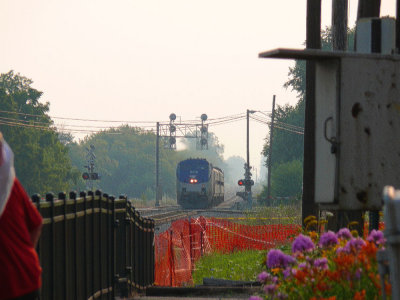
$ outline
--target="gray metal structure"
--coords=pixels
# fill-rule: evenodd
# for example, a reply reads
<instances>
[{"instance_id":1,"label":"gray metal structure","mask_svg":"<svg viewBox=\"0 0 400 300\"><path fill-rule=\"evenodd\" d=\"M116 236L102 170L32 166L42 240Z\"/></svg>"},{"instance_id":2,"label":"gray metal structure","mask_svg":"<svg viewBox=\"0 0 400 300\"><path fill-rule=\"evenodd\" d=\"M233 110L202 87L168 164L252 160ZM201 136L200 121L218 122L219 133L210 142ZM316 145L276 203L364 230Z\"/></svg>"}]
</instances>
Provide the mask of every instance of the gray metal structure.
<instances>
[{"instance_id":1,"label":"gray metal structure","mask_svg":"<svg viewBox=\"0 0 400 300\"><path fill-rule=\"evenodd\" d=\"M156 183L155 181L156 189L156 198L155 205L156 207L160 206L160 200L162 200L162 186L160 182L160 162L159 157L160 137L164 142L163 144L165 149L169 149L176 150L176 138L196 138L196 149L207 150L208 148L208 124L204 124L207 119L207 114L201 114L201 124L193 122L194 123L174 123L177 117L175 113L171 113L169 117L170 121L162 123L157 121L156 126Z\"/></svg>"},{"instance_id":2,"label":"gray metal structure","mask_svg":"<svg viewBox=\"0 0 400 300\"><path fill-rule=\"evenodd\" d=\"M277 49L258 55L267 58L287 58L312 60L316 61L316 131L315 138L316 144L315 191L315 201L325 208L348 210L378 210L382 208L381 191L385 185L397 185L400 181L400 141L399 137L400 127L400 55L361 54L338 51L332 52L308 49L304 50L282 49Z\"/></svg>"}]
</instances>

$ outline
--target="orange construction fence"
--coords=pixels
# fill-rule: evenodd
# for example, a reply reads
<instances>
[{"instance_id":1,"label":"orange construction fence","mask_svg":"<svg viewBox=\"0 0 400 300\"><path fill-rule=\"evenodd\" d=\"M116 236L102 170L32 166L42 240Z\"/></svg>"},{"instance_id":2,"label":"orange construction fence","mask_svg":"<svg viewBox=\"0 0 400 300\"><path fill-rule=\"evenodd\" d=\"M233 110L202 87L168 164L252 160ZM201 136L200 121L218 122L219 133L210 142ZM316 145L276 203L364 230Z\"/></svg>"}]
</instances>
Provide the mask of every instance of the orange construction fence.
<instances>
[{"instance_id":1,"label":"orange construction fence","mask_svg":"<svg viewBox=\"0 0 400 300\"><path fill-rule=\"evenodd\" d=\"M253 226L240 224L216 218L197 217L190 220L180 220L173 222L169 229L155 237L155 285L162 286L181 286L192 283L192 272L194 267L194 263L204 254L215 252L220 252L227 253L235 251L254 249L262 250L270 249L284 242L289 241L300 232L301 226L293 224L281 225L263 225Z\"/></svg>"}]
</instances>

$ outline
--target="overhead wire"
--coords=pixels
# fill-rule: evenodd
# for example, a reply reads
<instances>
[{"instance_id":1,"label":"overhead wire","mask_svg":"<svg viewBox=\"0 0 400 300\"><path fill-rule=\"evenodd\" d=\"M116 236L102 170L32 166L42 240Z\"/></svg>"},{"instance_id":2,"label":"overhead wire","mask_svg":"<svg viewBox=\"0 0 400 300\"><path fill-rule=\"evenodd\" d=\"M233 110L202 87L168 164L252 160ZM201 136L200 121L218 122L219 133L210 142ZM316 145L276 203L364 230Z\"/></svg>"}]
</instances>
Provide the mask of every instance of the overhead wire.
<instances>
[{"instance_id":1,"label":"overhead wire","mask_svg":"<svg viewBox=\"0 0 400 300\"><path fill-rule=\"evenodd\" d=\"M119 129L115 126L105 126L85 125L69 124L50 122L49 123L30 120L15 119L15 118L0 117L0 125L35 128L43 130L57 130L62 132L89 133L93 133L104 132L111 129ZM147 124L151 123L155 124L157 122L151 121L135 121L113 120L87 119L62 117L56 117L45 115L39 115L1 110L0 113L14 114L32 117L39 117L48 116L52 121L52 118L63 120L95 122L103 122L120 123L120 126L132 124ZM211 127L227 124L245 119L246 117L246 113L235 114L226 116L208 119L207 125ZM303 129L301 127L278 121L275 121L274 124L276 128L300 134L304 134ZM260 123L267 124L271 123L265 118L251 114L252 119ZM137 127L153 132L155 131L155 125L137 125ZM186 126L191 127L198 126L199 122L195 120L184 121ZM255 111L265 115L270 117L262 111ZM99 130L90 130L86 128L98 128ZM176 125L183 125L182 121L179 123L173 123ZM86 129L78 129L80 128L84 128Z\"/></svg>"},{"instance_id":2,"label":"overhead wire","mask_svg":"<svg viewBox=\"0 0 400 300\"><path fill-rule=\"evenodd\" d=\"M304 135L304 132L299 130L295 130L291 128L288 128L274 122L274 128L283 130L294 133L302 135ZM258 122L269 125L271 125L271 123L270 121L266 121L257 117L253 116L250 117ZM284 122L283 124L285 124Z\"/></svg>"}]
</instances>

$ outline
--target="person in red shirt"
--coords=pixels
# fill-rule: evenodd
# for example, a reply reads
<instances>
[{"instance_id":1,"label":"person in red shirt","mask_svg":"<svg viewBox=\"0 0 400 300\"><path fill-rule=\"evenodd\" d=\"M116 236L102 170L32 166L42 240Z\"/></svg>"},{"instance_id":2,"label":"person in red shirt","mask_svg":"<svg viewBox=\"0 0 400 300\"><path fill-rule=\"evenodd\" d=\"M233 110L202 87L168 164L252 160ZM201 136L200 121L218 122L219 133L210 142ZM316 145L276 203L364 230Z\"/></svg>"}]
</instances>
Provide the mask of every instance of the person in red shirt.
<instances>
[{"instance_id":1,"label":"person in red shirt","mask_svg":"<svg viewBox=\"0 0 400 300\"><path fill-rule=\"evenodd\" d=\"M0 132L0 299L17 299L22 300L39 299L39 290L41 286L41 269L38 255L35 249L37 245L40 235L42 226L42 217L28 196L23 187L15 175L13 164L13 153Z\"/></svg>"}]
</instances>

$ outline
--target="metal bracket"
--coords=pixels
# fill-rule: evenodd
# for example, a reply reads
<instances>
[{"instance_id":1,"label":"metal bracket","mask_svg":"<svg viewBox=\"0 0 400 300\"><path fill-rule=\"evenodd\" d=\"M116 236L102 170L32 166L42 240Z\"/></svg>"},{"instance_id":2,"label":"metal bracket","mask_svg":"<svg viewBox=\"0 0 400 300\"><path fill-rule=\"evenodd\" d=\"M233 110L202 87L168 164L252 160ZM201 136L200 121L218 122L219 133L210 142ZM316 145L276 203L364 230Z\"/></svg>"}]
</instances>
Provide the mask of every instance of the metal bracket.
<instances>
[{"instance_id":1,"label":"metal bracket","mask_svg":"<svg viewBox=\"0 0 400 300\"><path fill-rule=\"evenodd\" d=\"M337 141L336 137L334 137L328 138L327 133L327 125L329 121L332 121L333 123L333 117L329 117L325 120L324 125L324 137L331 145L331 152L332 154L336 154L337 152L339 143Z\"/></svg>"}]
</instances>

